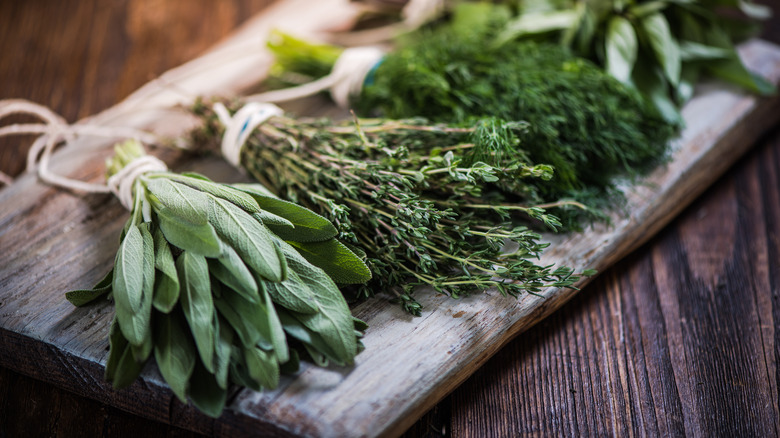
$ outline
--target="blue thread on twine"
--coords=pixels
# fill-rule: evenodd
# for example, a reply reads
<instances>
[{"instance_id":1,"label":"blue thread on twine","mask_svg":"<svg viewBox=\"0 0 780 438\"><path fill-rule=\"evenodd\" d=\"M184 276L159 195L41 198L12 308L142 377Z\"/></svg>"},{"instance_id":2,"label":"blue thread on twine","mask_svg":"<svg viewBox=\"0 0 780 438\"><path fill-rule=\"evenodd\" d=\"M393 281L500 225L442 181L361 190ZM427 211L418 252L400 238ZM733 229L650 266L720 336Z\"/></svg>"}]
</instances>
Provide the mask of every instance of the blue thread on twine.
<instances>
[{"instance_id":1,"label":"blue thread on twine","mask_svg":"<svg viewBox=\"0 0 780 438\"><path fill-rule=\"evenodd\" d=\"M378 60L374 65L369 71L366 76L364 80L364 86L368 86L373 85L375 78L375 73L377 69L381 64L385 58L381 58L383 59Z\"/></svg>"}]
</instances>

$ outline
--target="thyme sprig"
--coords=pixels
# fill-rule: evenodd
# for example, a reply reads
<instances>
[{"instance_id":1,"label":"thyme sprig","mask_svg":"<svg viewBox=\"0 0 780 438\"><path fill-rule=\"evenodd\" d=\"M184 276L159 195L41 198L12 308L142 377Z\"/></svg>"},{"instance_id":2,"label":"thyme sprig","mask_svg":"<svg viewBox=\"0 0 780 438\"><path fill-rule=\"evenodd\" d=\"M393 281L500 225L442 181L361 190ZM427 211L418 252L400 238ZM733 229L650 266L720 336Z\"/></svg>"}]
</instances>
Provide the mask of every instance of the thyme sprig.
<instances>
[{"instance_id":1,"label":"thyme sprig","mask_svg":"<svg viewBox=\"0 0 780 438\"><path fill-rule=\"evenodd\" d=\"M489 289L516 296L525 292L536 293L547 287L571 287L581 278L568 267L539 266L533 262L548 245L530 225L529 221L554 229L560 226L559 220L534 203L538 198L537 185L529 182L550 180L552 167L517 159L508 164L492 165L477 158L498 154L495 145L519 149L517 134L527 128L523 123L507 123L490 119L467 128L428 124L418 119L399 121L367 119L343 123L321 120L274 117L258 128L243 148L241 163L248 172L280 196L318 212L332 221L339 231L339 239L365 251L366 261L373 274L373 281L356 289L356 297L372 296L377 290L394 292L405 310L419 315L422 307L412 296L413 291L422 285L453 297ZM207 105L198 105L194 111L205 119L204 127L194 135L197 144L214 144L222 129ZM563 208L579 208L576 204L563 200L554 205Z\"/></svg>"}]
</instances>

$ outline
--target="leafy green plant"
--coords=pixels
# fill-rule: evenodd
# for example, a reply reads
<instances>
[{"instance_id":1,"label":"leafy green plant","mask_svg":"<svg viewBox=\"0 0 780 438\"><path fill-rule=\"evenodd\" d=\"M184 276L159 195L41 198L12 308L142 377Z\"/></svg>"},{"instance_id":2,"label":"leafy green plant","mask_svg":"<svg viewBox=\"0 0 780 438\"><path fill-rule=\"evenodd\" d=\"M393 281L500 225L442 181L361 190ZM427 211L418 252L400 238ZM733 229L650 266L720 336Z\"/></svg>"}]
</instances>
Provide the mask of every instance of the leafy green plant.
<instances>
[{"instance_id":1,"label":"leafy green plant","mask_svg":"<svg viewBox=\"0 0 780 438\"><path fill-rule=\"evenodd\" d=\"M506 10L490 6L489 13L463 13L450 26L425 29L400 41L397 48L386 55L354 101L354 105L361 114L380 114L391 118L422 117L441 122L472 124L474 119L489 117L526 124L527 129L517 133L522 145L521 150L507 146L506 151L489 164L509 167L515 160L550 164L556 173L551 180L535 184L538 203L548 203L563 199L571 199L589 206L590 210L556 209L551 212L560 217L565 227L576 229L599 212L618 204L622 198L614 188L615 177L632 177L648 170L665 160L669 139L676 133L676 126L663 118L654 107L633 90L603 72L591 62L572 55L567 49L549 44L523 43L495 45L495 34L507 20ZM295 47L273 45L274 53L286 53L279 61L291 58Z\"/></svg>"},{"instance_id":2,"label":"leafy green plant","mask_svg":"<svg viewBox=\"0 0 780 438\"><path fill-rule=\"evenodd\" d=\"M406 311L419 315L421 307L411 295L417 288L425 286L454 297L493 288L504 294L536 293L547 287L572 287L580 278L569 268L536 265L533 261L546 247L539 234L528 227L530 220L554 228L560 226L559 220L544 211L544 207L581 208L579 204L565 200L542 206L532 203L538 199L538 188L552 177L551 166L523 160L520 135L528 126L488 119L469 127L431 125L420 119L402 120L364 119L346 123L278 116L267 121L254 131L242 149L241 166L279 196L323 214L339 229L339 239L365 250L367 264L375 275L373 280L355 291L358 296L371 296L376 291L394 291ZM207 148L216 148L223 129L210 105L202 104L193 109L204 119L203 127L194 133L195 143ZM509 150L516 159L509 165L488 163Z\"/></svg>"},{"instance_id":3,"label":"leafy green plant","mask_svg":"<svg viewBox=\"0 0 780 438\"><path fill-rule=\"evenodd\" d=\"M217 184L200 175L151 172L138 176L133 183L131 216L124 227L113 270L92 289L67 292L66 297L78 307L109 294L117 310L109 333L110 346L105 376L117 389L130 385L153 354L160 372L178 398L185 404L188 398L207 415L219 416L225 404L230 381L257 390L276 387L282 371L295 371L301 353L323 366L330 362L342 365L351 364L360 347L359 338L366 325L353 317L336 283L365 283L372 275L361 259L334 238L338 231L328 220L296 204L280 200L258 184ZM116 154L108 164L109 177L145 155L139 143L130 141L116 147Z\"/></svg>"},{"instance_id":4,"label":"leafy green plant","mask_svg":"<svg viewBox=\"0 0 780 438\"><path fill-rule=\"evenodd\" d=\"M635 87L661 111L668 120L675 121L680 119L678 109L692 96L694 85L706 74L737 85L757 94L771 94L776 90L771 83L747 70L735 50L734 43L756 28L750 21L767 18L771 11L766 7L744 0L542 0L533 2L516 2L517 16L509 21L497 35L495 44L510 44L523 39L558 41L578 55L595 61L614 77L624 83ZM483 4L462 7L489 7Z\"/></svg>"}]
</instances>

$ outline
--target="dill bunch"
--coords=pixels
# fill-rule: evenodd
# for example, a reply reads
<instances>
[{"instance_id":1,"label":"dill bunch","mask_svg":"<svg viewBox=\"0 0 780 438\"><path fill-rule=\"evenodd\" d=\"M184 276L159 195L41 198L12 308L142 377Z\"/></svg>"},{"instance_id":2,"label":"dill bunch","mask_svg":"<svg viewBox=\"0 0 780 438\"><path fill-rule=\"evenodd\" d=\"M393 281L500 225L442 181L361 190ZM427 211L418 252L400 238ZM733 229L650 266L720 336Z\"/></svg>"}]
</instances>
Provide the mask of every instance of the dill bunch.
<instances>
[{"instance_id":1,"label":"dill bunch","mask_svg":"<svg viewBox=\"0 0 780 438\"><path fill-rule=\"evenodd\" d=\"M516 296L525 292L536 293L547 287L571 287L580 279L569 267L538 266L534 261L548 244L542 242L539 234L527 226L530 219L554 228L561 223L538 206L522 205L518 201L535 197L536 181L548 181L553 174L549 165L517 162L509 166L497 166L465 157L485 143L515 144L526 125L489 120L469 128L427 124L421 119L397 121L376 119L342 123L319 119L295 119L279 116L266 121L254 131L242 149L241 167L280 197L310 208L328 218L339 229L338 239L362 255L374 276L371 282L353 289L355 299L370 296L377 290L394 292L404 309L418 315L422 307L410 294L419 287L426 286L453 297L489 289ZM223 129L209 106L200 104L193 109L206 123L193 134L194 144L213 149Z\"/></svg>"}]
</instances>

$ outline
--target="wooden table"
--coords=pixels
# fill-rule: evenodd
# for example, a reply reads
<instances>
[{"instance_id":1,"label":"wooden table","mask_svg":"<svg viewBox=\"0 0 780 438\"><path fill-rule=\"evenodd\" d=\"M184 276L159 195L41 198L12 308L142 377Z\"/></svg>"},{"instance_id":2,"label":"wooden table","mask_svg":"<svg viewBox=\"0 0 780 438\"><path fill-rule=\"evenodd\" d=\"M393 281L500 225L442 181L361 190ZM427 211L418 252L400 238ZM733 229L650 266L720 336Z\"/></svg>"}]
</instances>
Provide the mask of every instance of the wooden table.
<instances>
[{"instance_id":1,"label":"wooden table","mask_svg":"<svg viewBox=\"0 0 780 438\"><path fill-rule=\"evenodd\" d=\"M778 390L780 338L780 130L774 128L754 149L659 235L597 279L558 312L505 346L499 353L409 430L407 436L624 435L772 436L780 434L780 394ZM199 54L269 2L245 0L219 1L127 0L108 3L95 0L55 2L0 2L0 98L19 97L43 103L72 121L106 109L160 73ZM0 436L188 436L196 434L134 416L6 369L0 369ZM24 153L17 139L0 141L0 170L16 175L22 170ZM767 27L766 38L780 42L780 21L776 18Z\"/></svg>"}]
</instances>

